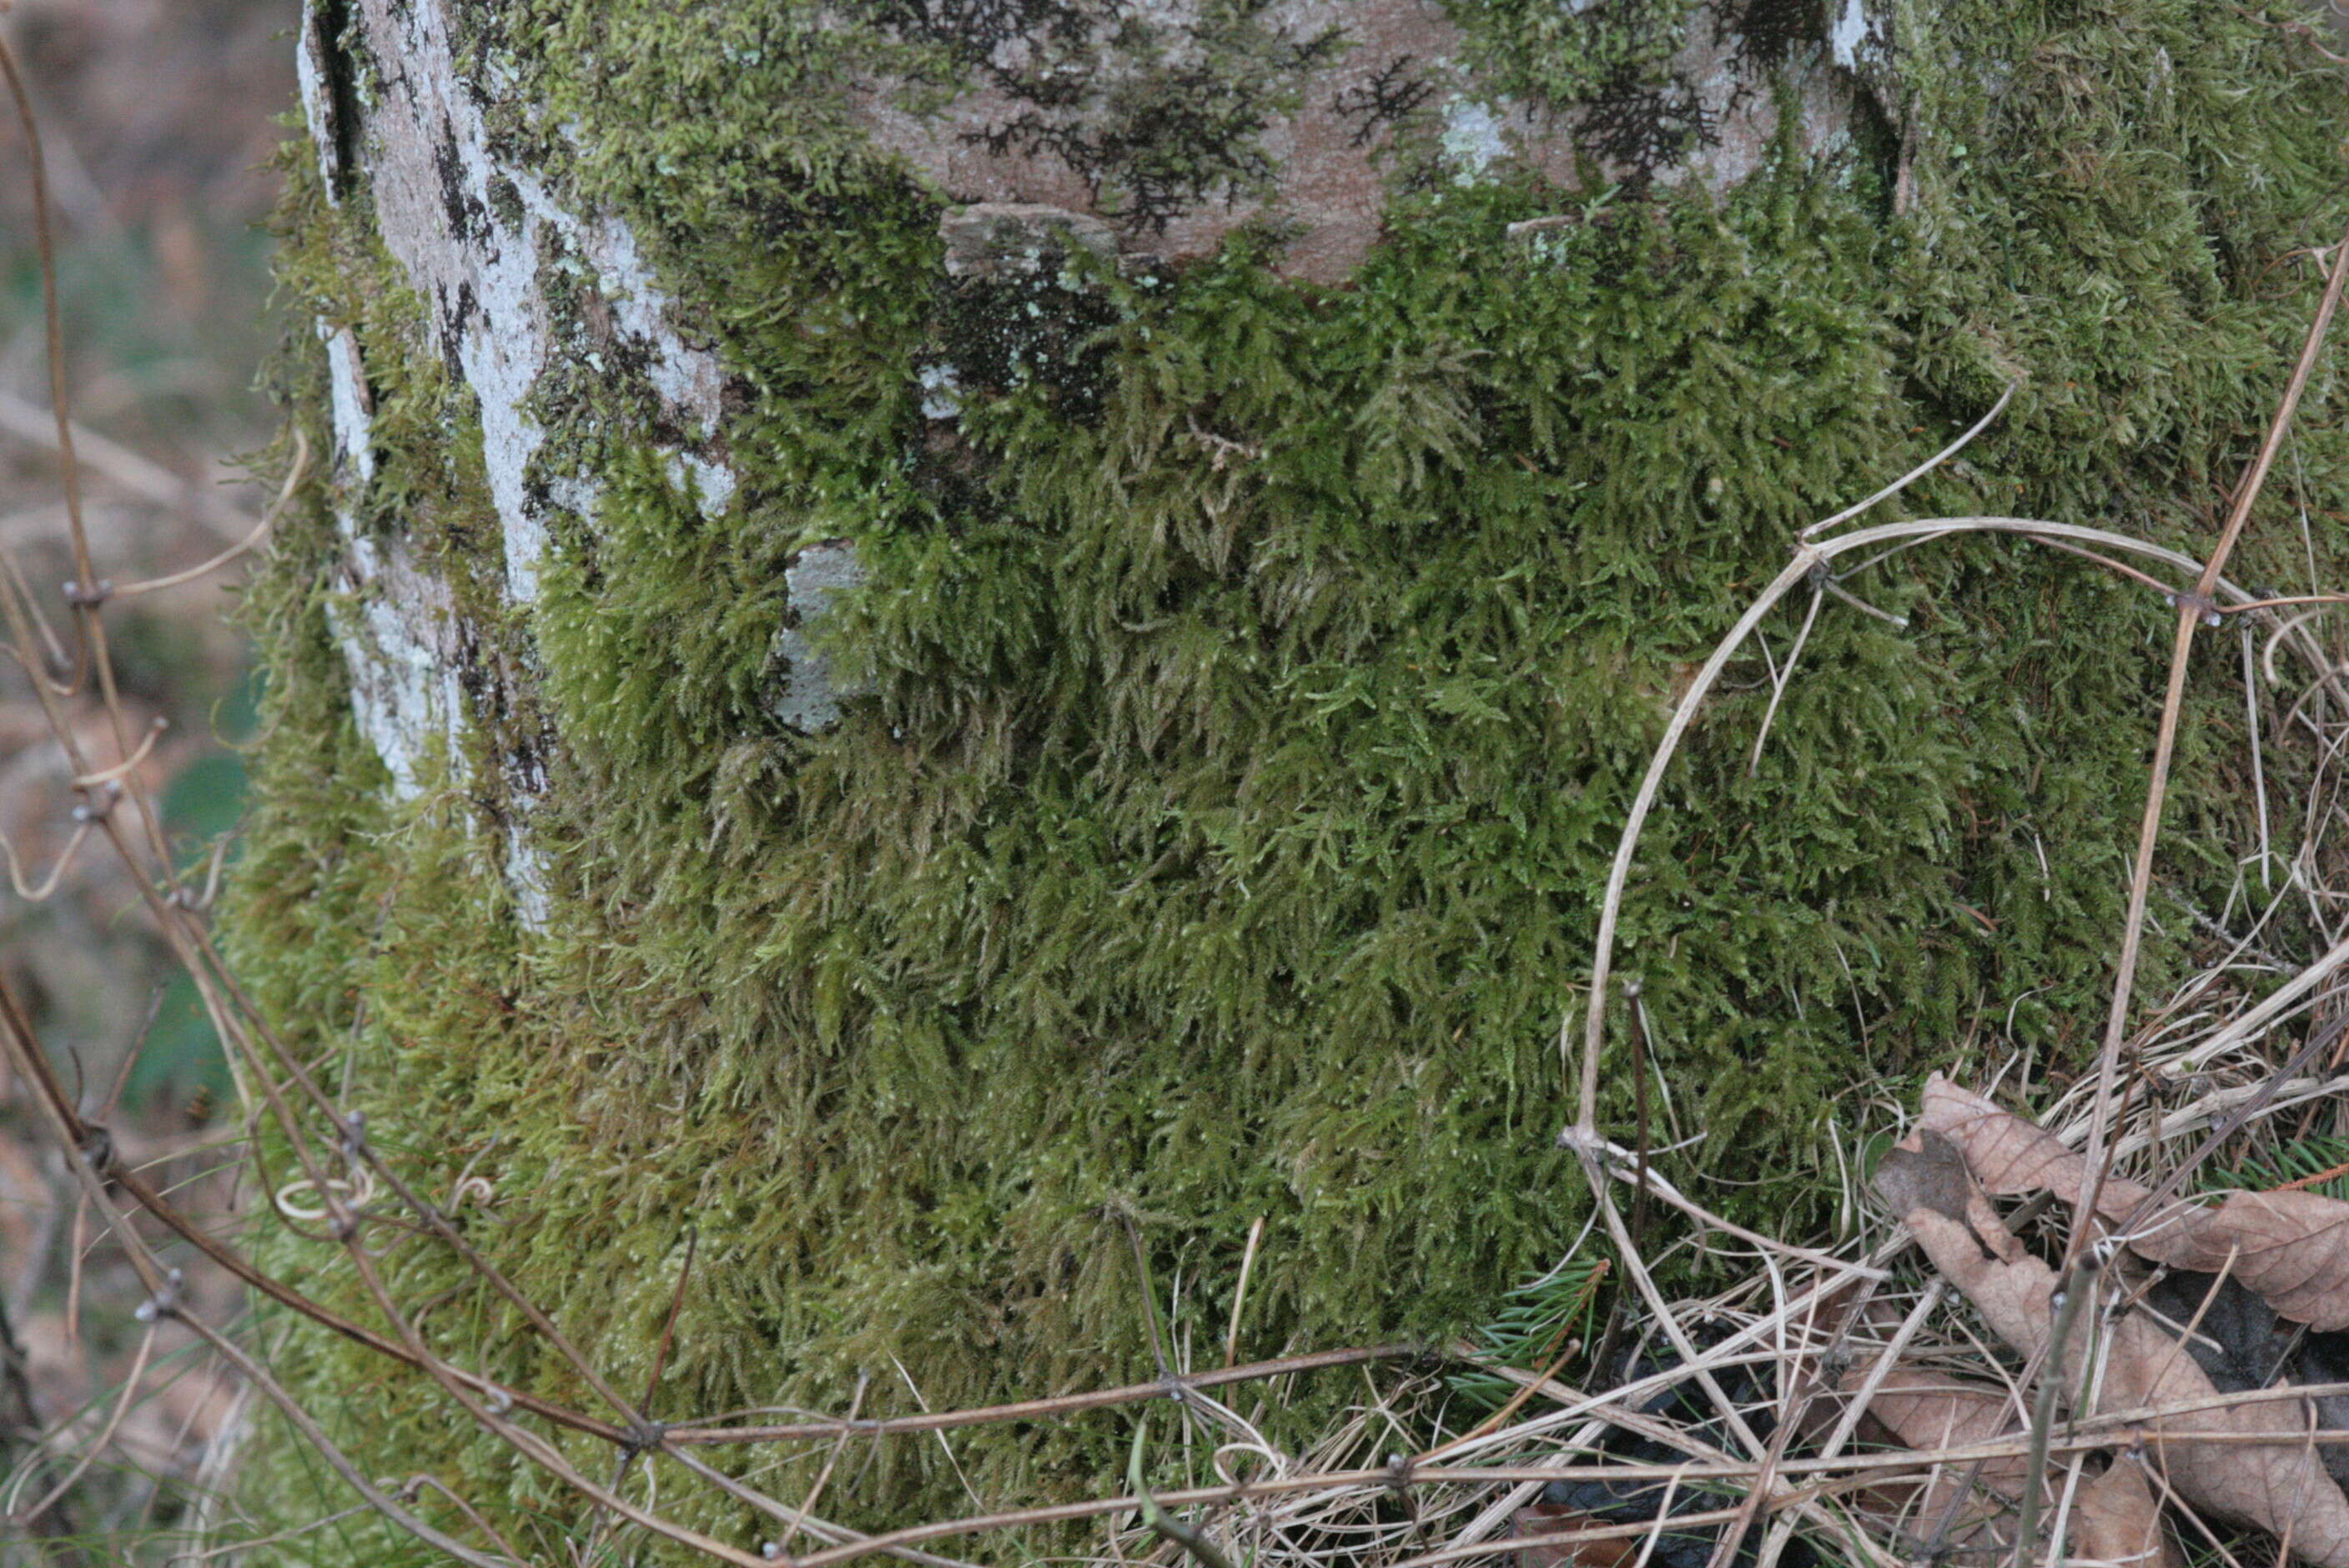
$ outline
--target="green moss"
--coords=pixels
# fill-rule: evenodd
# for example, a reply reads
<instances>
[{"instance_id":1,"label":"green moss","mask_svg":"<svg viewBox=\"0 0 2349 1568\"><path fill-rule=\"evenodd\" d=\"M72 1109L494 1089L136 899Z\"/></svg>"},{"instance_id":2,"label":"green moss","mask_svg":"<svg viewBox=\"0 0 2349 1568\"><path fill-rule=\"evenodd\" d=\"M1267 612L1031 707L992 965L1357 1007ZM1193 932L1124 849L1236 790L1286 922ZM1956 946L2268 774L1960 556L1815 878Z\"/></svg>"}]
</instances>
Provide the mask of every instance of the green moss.
<instances>
[{"instance_id":1,"label":"green moss","mask_svg":"<svg viewBox=\"0 0 2349 1568\"><path fill-rule=\"evenodd\" d=\"M1923 458L2026 372L2015 406L1971 451L1901 499L1917 514L1994 511L2114 525L2196 549L2271 407L2313 291L2293 252L2341 222L2330 79L2255 15L2168 0L1961 8L1917 38L1913 103L1916 206L1898 222L1850 170L1790 160L1726 198L1660 194L1513 248L1502 227L1575 202L1520 180L1396 198L1385 241L1343 289L1283 283L1269 231L1154 284L1079 278L1094 330L1051 351L1073 375L968 378L953 485L939 482L918 367L965 359L992 303L949 293L938 266L937 200L859 150L826 93L844 61L904 60L902 35L605 6L591 54L561 7L512 6L479 26L580 138L553 160L575 196L625 211L748 393L722 432L742 490L715 521L668 482L622 377L542 387L552 461L594 471L605 501L554 554L527 627L497 606L476 449L412 346L359 212L295 196L287 274L307 304L366 322L387 464L368 515L419 542L504 655L493 712L538 716L560 740L533 829L555 896L543 930L513 923L480 779L519 732L493 723L438 788L395 810L348 722L326 619L337 543L322 512L289 528L253 603L273 673L235 941L256 990L437 1191L471 1162L499 1195L467 1224L626 1388L644 1386L688 1232L700 1246L659 1401L663 1415L779 1402L836 1409L868 1371L867 1410L947 1406L1148 1374L1128 1222L1182 1291L1177 1333L1219 1339L1248 1226L1267 1218L1241 1350L1457 1331L1574 1239L1585 1200L1551 1140L1570 1113L1555 1028L1588 969L1594 905L1629 795L1679 685L1805 525ZM2100 1015L2171 613L2072 560L1980 539L1908 552L1852 585L1908 629L1827 605L1756 771L1744 759L1768 693L1758 655L1708 712L1649 836L1625 916L1626 967L1644 976L1684 1171L1729 1212L1799 1232L1828 1218L1827 1142L1839 1101L1936 1065L1986 1016L2051 1061L2082 1061ZM552 1559L585 1513L451 1426L452 1411L354 1351L297 1334L285 1354L297 1383L344 1391L337 1417L377 1474L434 1462ZM2210 640L2188 715L2149 995L2189 957L2184 910L2223 901L2244 827L2232 648ZM809 541L851 537L871 575L825 634L866 690L833 733L802 738L768 714L784 565ZM574 1380L444 1257L403 1243L391 1273L451 1351L569 1398ZM990 1502L1092 1485L1118 1462L1119 1419L957 1439L961 1470ZM2339 494L2349 463L2326 372L2240 562L2245 579L2302 580L2295 501ZM897 1522L968 1501L937 1447L905 1443L833 1494L851 1520ZM663 1504L743 1540L755 1522L667 1476ZM272 1255L347 1294L307 1244L280 1236ZM288 394L316 419L319 373L295 356ZM1613 1060L1605 1114L1629 1117L1629 1070ZM784 1495L821 1453L767 1473Z\"/></svg>"},{"instance_id":2,"label":"green moss","mask_svg":"<svg viewBox=\"0 0 2349 1568\"><path fill-rule=\"evenodd\" d=\"M1668 60L1682 47L1695 0L1631 0L1630 4L1574 5L1549 0L1450 0L1445 8L1464 31L1466 60L1498 90L1562 111L1657 83L1666 77ZM1758 5L1733 5L1724 31L1736 29L1743 9L1771 9L1775 0Z\"/></svg>"}]
</instances>

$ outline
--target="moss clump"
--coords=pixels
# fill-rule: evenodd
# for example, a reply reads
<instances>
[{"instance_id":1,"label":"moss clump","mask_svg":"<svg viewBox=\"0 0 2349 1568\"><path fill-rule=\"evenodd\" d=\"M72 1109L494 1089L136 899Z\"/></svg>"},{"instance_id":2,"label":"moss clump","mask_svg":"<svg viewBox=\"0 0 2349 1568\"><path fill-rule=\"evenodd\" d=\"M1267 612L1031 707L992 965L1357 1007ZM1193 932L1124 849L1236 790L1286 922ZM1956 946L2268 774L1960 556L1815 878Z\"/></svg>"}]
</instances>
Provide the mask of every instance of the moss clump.
<instances>
[{"instance_id":1,"label":"moss clump","mask_svg":"<svg viewBox=\"0 0 2349 1568\"><path fill-rule=\"evenodd\" d=\"M1669 77L1668 63L1687 41L1687 26L1698 0L1630 0L1625 4L1577 5L1550 0L1451 0L1445 8L1464 31L1466 58L1495 88L1562 112L1629 93L1642 86L1653 88ZM1721 25L1723 31L1737 30L1739 10L1773 8L1775 0L1758 5L1732 5Z\"/></svg>"},{"instance_id":2,"label":"moss clump","mask_svg":"<svg viewBox=\"0 0 2349 1568\"><path fill-rule=\"evenodd\" d=\"M580 145L552 159L573 193L627 213L747 392L723 434L744 483L712 521L608 418L558 459L593 463L605 499L549 562L517 677L560 738L536 833L554 893L543 929L512 922L469 771L396 810L349 735L323 618L336 543L324 519L291 531L254 599L274 678L235 931L258 991L434 1187L473 1161L499 1192L474 1232L626 1387L647 1377L687 1233L700 1237L660 1413L781 1402L833 1408L893 1357L933 1407L1145 1374L1151 1365L1126 1227L1145 1239L1180 1335L1220 1336L1247 1229L1266 1216L1243 1352L1458 1329L1573 1239L1583 1200L1552 1138L1569 1112L1553 1031L1579 976L1621 811L1677 686L1804 524L1915 462L2028 373L2003 422L1904 504L2114 523L2190 550L2258 434L2313 291L2287 256L2340 224L2331 79L2257 15L2165 0L1954 9L1912 86L1917 205L1896 222L1858 170L1789 158L1733 194L1658 196L1513 249L1502 228L1574 200L1518 180L1397 197L1384 242L1344 289L1283 283L1269 231L1158 282L1081 277L1098 330L1064 350L1084 374L966 382L954 485L936 480L921 369L968 355L937 251L938 201L864 155L824 106L825 72L885 35L738 34L633 4L598 13L607 47L578 54L557 7L505 7L492 38ZM1909 627L1826 608L1756 771L1744 755L1767 696L1759 658L1712 710L1650 833L1624 924L1687 1162L1731 1213L1798 1230L1825 1218L1821 1161L1839 1099L1931 1064L1985 1015L2052 1059L2079 1058L2099 1016L2170 612L2075 562L1984 540L1909 552L1854 585ZM451 1467L550 1556L582 1513L355 1351L297 1336L296 1380L335 1389L369 1470ZM871 574L826 634L869 694L813 740L768 713L784 565L810 541L850 537ZM2217 906L2243 817L2227 648L2199 674L2178 773L2168 908ZM464 1357L574 1398L567 1373L444 1260L410 1243L393 1272ZM958 1439L960 1469L989 1501L1090 1484L1116 1462L1117 1420ZM935 1447L902 1444L834 1497L864 1524L954 1510L964 1484ZM314 290L377 287L327 265L349 222L296 197L289 275ZM2305 404L2292 480L2337 495L2349 463L2326 378ZM471 458L415 431L413 519L464 516ZM2254 521L2244 574L2301 580L2291 484ZM752 1540L732 1503L662 1489L683 1518ZM2151 990L2186 956L2182 913L2152 944ZM914 1402L885 1375L867 1412Z\"/></svg>"}]
</instances>

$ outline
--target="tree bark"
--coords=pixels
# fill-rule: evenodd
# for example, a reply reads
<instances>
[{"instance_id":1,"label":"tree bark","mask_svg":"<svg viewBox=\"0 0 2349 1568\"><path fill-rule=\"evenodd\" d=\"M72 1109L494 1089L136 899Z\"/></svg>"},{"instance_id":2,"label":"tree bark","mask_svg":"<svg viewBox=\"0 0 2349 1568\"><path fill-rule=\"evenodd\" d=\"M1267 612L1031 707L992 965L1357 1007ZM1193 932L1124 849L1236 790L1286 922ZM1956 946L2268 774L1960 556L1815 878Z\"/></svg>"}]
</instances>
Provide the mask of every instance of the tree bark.
<instances>
[{"instance_id":1,"label":"tree bark","mask_svg":"<svg viewBox=\"0 0 2349 1568\"><path fill-rule=\"evenodd\" d=\"M2276 393L2342 217L2336 73L2288 5L1454 0L902 0L553 4L313 0L299 37L305 136L289 148L283 277L303 323L279 379L331 466L248 594L271 691L230 944L256 994L434 1192L487 1181L467 1228L623 1387L648 1379L690 1237L699 1237L655 1407L670 1420L748 1405L947 1407L1150 1375L1146 1291L1202 1367L1232 1320L1248 1354L1470 1329L1574 1243L1588 1205L1553 1138L1574 1112L1554 1029L1581 982L1615 826L1680 685L1807 525L1909 469L2023 384L1992 432L1894 504L2102 523L2194 552ZM1757 763L1746 758L1800 611L1711 707L1645 849L1624 924L1662 1077L1659 1130L1758 1223L1824 1221L1840 1099L1981 1026L2053 1063L2092 1045L2158 676L2159 598L2075 560L1981 540L1918 549L1847 584L1892 621L1826 599ZM351 1347L296 1336L286 1376L328 1398L375 1475L455 1460L500 1521L589 1516ZM2292 593L2338 563L2345 445L2328 368L2240 561ZM2236 750L2206 738L2175 786L2201 849L2177 858L2154 980L2192 960L2186 908L2220 906L2252 818ZM565 1376L452 1262L409 1243L390 1273L452 1356L554 1391ZM1114 1425L959 1438L953 1456L990 1504L1113 1473ZM866 1524L968 1501L938 1445L905 1442L833 1494ZM663 1483L680 1518L747 1542L755 1520ZM264 1249L341 1292L325 1251L287 1233ZM1269 1418L1289 1442L1346 1391L1324 1386ZM2282 742L2263 773L2281 799L2308 765ZM1630 1061L1609 1062L1606 1103L1629 1121ZM2242 713L2214 666L2197 716ZM1263 1216L1253 1284L1235 1305L1241 1249Z\"/></svg>"}]
</instances>

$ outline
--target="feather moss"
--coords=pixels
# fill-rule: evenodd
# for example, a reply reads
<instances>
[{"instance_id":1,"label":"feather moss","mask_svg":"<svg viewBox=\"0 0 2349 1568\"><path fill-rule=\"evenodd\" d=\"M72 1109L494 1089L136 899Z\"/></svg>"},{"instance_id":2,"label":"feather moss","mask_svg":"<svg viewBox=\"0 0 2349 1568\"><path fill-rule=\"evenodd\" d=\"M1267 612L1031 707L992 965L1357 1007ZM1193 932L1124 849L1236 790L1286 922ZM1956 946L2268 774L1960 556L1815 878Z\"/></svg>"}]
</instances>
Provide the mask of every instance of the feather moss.
<instances>
[{"instance_id":1,"label":"feather moss","mask_svg":"<svg viewBox=\"0 0 2349 1568\"><path fill-rule=\"evenodd\" d=\"M1943 7L1914 26L1914 205L1897 218L1868 159L1794 156L1729 195L1654 191L1514 246L1504 226L1582 203L1523 179L1397 193L1381 244L1343 288L1284 283L1269 230L1180 272L1072 279L1096 315L1019 378L970 394L942 460L918 371L1004 322L942 282L935 199L865 152L825 97L835 72L943 45L887 26L748 36L645 3L598 7L593 52L564 8L516 4L473 23L571 136L544 153L575 198L626 212L744 392L724 432L742 488L711 520L636 440L625 374L542 389L551 466L594 472L605 499L554 551L533 610L504 607L466 398L398 328L404 306L356 199L332 210L296 178L284 273L303 308L369 326L386 468L368 514L443 572L496 679L423 799L395 808L351 722L329 624L338 542L324 500L285 528L248 606L273 675L229 935L254 993L434 1188L472 1162L497 1192L466 1224L625 1388L647 1379L688 1233L700 1237L659 1413L780 1403L837 1409L868 1372L867 1412L967 1404L1149 1375L1153 1363L1126 1227L1144 1237L1176 1336L1219 1342L1250 1224L1265 1218L1242 1353L1461 1331L1572 1242L1586 1202L1553 1137L1571 1112L1554 1033L1588 967L1596 903L1630 793L1682 682L1802 526L1910 466L2026 377L2004 420L1897 504L1923 515L1998 511L2122 527L2191 551L2260 432L2315 287L2289 256L2341 223L2333 80L2292 51L2282 8L2108 3ZM1652 1015L1664 1115L1709 1199L1769 1229L1826 1224L1839 1103L1935 1065L1991 1016L2050 1061L2085 1061L2102 1009L2171 613L2154 595L2008 540L1911 550L1852 584L1905 629L1827 603L1755 770L1745 757L1769 692L1758 656L1710 707L1649 831L1623 926ZM584 1512L362 1353L289 1326L282 1362L378 1475L434 1465L540 1550L584 1534ZM1101 1416L931 1445L890 1444L833 1497L853 1523L901 1523L965 1501L1084 1491L1116 1473L1123 1423ZM2210 647L2191 687L2147 994L2188 959L2188 912L2223 901L2247 828L2233 650ZM784 566L810 542L850 538L870 574L821 634L864 695L819 738L789 733L769 713ZM2326 369L2239 562L2282 583L2337 567L2349 449ZM452 1262L410 1242L388 1266L452 1355L583 1403L576 1380ZM499 759L545 735L548 921L519 925L498 872ZM327 1255L285 1233L260 1245L334 1300L356 1299ZM323 420L322 377L301 333L280 374L297 418ZM663 1488L680 1518L755 1540L735 1504ZM740 1456L783 1493L822 1454ZM1343 1391L1325 1383L1275 1424L1293 1436ZM1612 1058L1604 1114L1629 1124L1630 1061Z\"/></svg>"}]
</instances>

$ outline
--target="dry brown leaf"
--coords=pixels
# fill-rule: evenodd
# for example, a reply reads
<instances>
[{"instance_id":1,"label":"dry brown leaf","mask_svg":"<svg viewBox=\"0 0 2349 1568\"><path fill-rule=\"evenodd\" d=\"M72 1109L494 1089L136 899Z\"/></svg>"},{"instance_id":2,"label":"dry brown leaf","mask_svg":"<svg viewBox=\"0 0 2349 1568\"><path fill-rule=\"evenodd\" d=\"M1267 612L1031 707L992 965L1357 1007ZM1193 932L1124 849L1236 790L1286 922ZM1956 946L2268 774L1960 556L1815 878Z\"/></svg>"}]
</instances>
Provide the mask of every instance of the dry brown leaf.
<instances>
[{"instance_id":1,"label":"dry brown leaf","mask_svg":"<svg viewBox=\"0 0 2349 1568\"><path fill-rule=\"evenodd\" d=\"M2068 1561L2084 1568L2094 1564L2122 1568L2181 1568L2180 1556L2162 1528L2158 1498L2141 1466L2129 1455L2121 1455L2098 1477L2084 1484L2075 1495L2066 1534Z\"/></svg>"},{"instance_id":2,"label":"dry brown leaf","mask_svg":"<svg viewBox=\"0 0 2349 1568\"><path fill-rule=\"evenodd\" d=\"M1909 1482L1902 1492L1880 1484L1863 1500L1872 1513L1892 1501L1911 1533L1974 1558L2012 1548L2016 1509L2029 1472L2026 1459L2019 1456L1942 1467L1929 1482ZM2023 1431L2023 1418L2006 1389L1916 1369L1896 1368L1883 1380L1868 1411L1903 1443L1926 1453L1978 1443ZM2160 1527L2158 1503L2140 1465L2125 1454L2078 1490L2068 1519L2066 1562L2114 1565L2117 1568L2180 1568L2176 1553ZM1847 1394L1856 1394L1868 1374L1857 1369L1844 1380Z\"/></svg>"},{"instance_id":3,"label":"dry brown leaf","mask_svg":"<svg viewBox=\"0 0 2349 1568\"><path fill-rule=\"evenodd\" d=\"M2199 1272L2229 1272L2285 1317L2324 1332L2349 1327L2349 1204L2306 1191L2231 1192L2216 1207L2174 1201L2138 1219L2127 1242L2132 1251L2152 1261ZM1925 1089L1920 1125L1952 1140L1984 1189L2002 1196L2046 1191L2076 1206L2088 1177L2085 1160L2043 1130L1934 1075ZM2112 1176L2098 1191L2097 1212L2116 1226L2127 1222L2152 1194L2140 1184Z\"/></svg>"},{"instance_id":4,"label":"dry brown leaf","mask_svg":"<svg viewBox=\"0 0 2349 1568\"><path fill-rule=\"evenodd\" d=\"M1966 1553L1968 1562L1996 1558L2013 1546L2015 1509L2026 1470L2026 1461L2019 1457L1939 1465L1925 1478L1880 1480L1852 1498L1870 1525L1904 1537L1906 1544ZM1992 1439L2020 1429L2017 1414L2003 1390L1914 1368L1896 1367L1883 1379L1867 1411L1887 1438L1925 1453ZM1856 1368L1844 1378L1843 1393L1855 1397L1869 1374Z\"/></svg>"},{"instance_id":5,"label":"dry brown leaf","mask_svg":"<svg viewBox=\"0 0 2349 1568\"><path fill-rule=\"evenodd\" d=\"M1517 1510L1512 1517L1512 1535L1537 1540L1537 1543L1520 1548L1516 1555L1517 1568L1611 1568L1638 1559L1642 1542L1639 1537L1619 1537L1582 1542L1544 1542L1537 1538L1585 1527L1598 1529L1614 1526L1622 1522L1571 1509L1537 1503Z\"/></svg>"},{"instance_id":6,"label":"dry brown leaf","mask_svg":"<svg viewBox=\"0 0 2349 1568\"><path fill-rule=\"evenodd\" d=\"M1909 1447L1926 1450L1969 1446L1999 1438L2021 1429L2020 1416L2006 1391L1990 1385L1970 1383L1924 1370L1902 1367L1889 1373L1870 1403L1868 1411ZM1987 1460L1978 1479L1981 1483L2009 1496L2020 1495L2026 1463L2020 1457ZM1868 1374L1857 1368L1845 1378L1845 1392L1856 1394Z\"/></svg>"},{"instance_id":7,"label":"dry brown leaf","mask_svg":"<svg viewBox=\"0 0 2349 1568\"><path fill-rule=\"evenodd\" d=\"M2273 1438L2271 1445L2163 1439L2157 1422L2146 1439L2170 1487L2189 1503L2217 1517L2290 1536L2295 1554L2326 1568L2349 1568L2349 1502L2315 1458L2301 1401L2281 1400L2184 1413L2173 1419L2191 1430ZM2026 1356L2042 1356L2051 1336L2055 1274L2004 1227L1971 1176L1957 1146L1935 1130L1921 1128L1885 1156L1875 1181L1940 1272L1964 1293L2000 1336ZM2214 1386L2178 1345L2133 1311L2109 1322L2095 1410L2168 1409L2215 1398ZM2079 1387L2091 1333L2076 1332L2066 1347L2062 1373L2067 1387Z\"/></svg>"}]
</instances>

